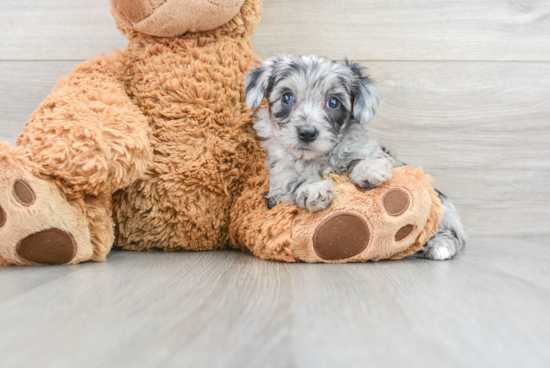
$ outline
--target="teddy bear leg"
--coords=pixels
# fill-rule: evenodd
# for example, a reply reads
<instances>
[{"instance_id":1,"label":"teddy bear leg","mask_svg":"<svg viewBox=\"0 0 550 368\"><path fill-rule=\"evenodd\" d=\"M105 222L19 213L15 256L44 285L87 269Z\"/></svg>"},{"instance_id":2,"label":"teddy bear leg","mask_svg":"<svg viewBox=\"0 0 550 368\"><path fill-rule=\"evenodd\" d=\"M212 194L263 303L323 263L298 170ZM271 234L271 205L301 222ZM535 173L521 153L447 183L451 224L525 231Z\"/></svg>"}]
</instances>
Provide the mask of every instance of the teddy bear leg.
<instances>
[{"instance_id":1,"label":"teddy bear leg","mask_svg":"<svg viewBox=\"0 0 550 368\"><path fill-rule=\"evenodd\" d=\"M256 255L265 259L273 259L291 262L295 261L332 263L363 262L367 260L399 259L421 250L423 245L435 232L441 217L441 205L436 192L429 184L429 178L419 169L399 168L394 170L393 179L372 190L366 190L355 185L347 178L334 178L334 201L328 209L316 212L300 211L294 206L280 204L268 211L266 203L262 203L262 193L268 189L266 180L263 185L247 188L234 207L234 219L231 238L233 243L243 248L248 248Z\"/></svg>"},{"instance_id":2,"label":"teddy bear leg","mask_svg":"<svg viewBox=\"0 0 550 368\"><path fill-rule=\"evenodd\" d=\"M1 143L0 148L0 265L74 264L93 259L94 251L86 214L82 206L76 203L72 204L68 202L54 184L33 175L33 164L6 143Z\"/></svg>"}]
</instances>

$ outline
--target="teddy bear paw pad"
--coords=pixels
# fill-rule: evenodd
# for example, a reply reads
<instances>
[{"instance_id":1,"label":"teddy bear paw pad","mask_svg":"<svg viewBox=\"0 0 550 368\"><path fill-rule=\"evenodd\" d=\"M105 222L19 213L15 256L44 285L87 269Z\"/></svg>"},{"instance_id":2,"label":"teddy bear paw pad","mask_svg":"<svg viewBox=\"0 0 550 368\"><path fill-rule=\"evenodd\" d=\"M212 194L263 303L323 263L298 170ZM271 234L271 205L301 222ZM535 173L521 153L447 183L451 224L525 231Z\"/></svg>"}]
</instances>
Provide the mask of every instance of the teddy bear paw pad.
<instances>
[{"instance_id":1,"label":"teddy bear paw pad","mask_svg":"<svg viewBox=\"0 0 550 368\"><path fill-rule=\"evenodd\" d=\"M389 215L394 217L402 215L409 207L411 201L409 193L402 189L398 188L394 188L386 192L382 198L383 206L385 210Z\"/></svg>"},{"instance_id":2,"label":"teddy bear paw pad","mask_svg":"<svg viewBox=\"0 0 550 368\"><path fill-rule=\"evenodd\" d=\"M335 261L350 258L359 254L367 248L370 238L370 232L367 223L357 215L348 213L339 213L328 218L319 225L316 230L314 235L313 242L314 249L318 256L324 260Z\"/></svg>"},{"instance_id":3,"label":"teddy bear paw pad","mask_svg":"<svg viewBox=\"0 0 550 368\"><path fill-rule=\"evenodd\" d=\"M34 176L25 167L6 161L0 163L0 260L2 265L8 264L23 265L52 264L73 264L88 260L93 256L93 248L86 218L81 209L70 204L62 195L58 188L50 182Z\"/></svg>"},{"instance_id":4,"label":"teddy bear paw pad","mask_svg":"<svg viewBox=\"0 0 550 368\"><path fill-rule=\"evenodd\" d=\"M58 229L53 228L45 230L29 235L19 242L16 248L17 254L24 259L32 262L44 264L64 264L70 262L76 255L77 249L75 241L71 234Z\"/></svg>"},{"instance_id":5,"label":"teddy bear paw pad","mask_svg":"<svg viewBox=\"0 0 550 368\"><path fill-rule=\"evenodd\" d=\"M17 180L13 187L13 195L16 200L23 206L28 207L34 204L36 198L33 191L27 183L21 180Z\"/></svg>"},{"instance_id":6,"label":"teddy bear paw pad","mask_svg":"<svg viewBox=\"0 0 550 368\"><path fill-rule=\"evenodd\" d=\"M3 227L6 222L6 214L1 205L0 207L0 228Z\"/></svg>"},{"instance_id":7,"label":"teddy bear paw pad","mask_svg":"<svg viewBox=\"0 0 550 368\"><path fill-rule=\"evenodd\" d=\"M393 217L397 217L403 215L409 208L411 204L411 199L409 193L403 189L399 188L395 188L389 190L383 195L382 200L383 207L387 214ZM394 238L397 242L402 240L406 238L413 232L415 228L411 223L400 228L397 232Z\"/></svg>"},{"instance_id":8,"label":"teddy bear paw pad","mask_svg":"<svg viewBox=\"0 0 550 368\"><path fill-rule=\"evenodd\" d=\"M403 227L396 233L395 238L396 241L400 241L404 239L413 232L414 228L414 225L407 225Z\"/></svg>"}]
</instances>

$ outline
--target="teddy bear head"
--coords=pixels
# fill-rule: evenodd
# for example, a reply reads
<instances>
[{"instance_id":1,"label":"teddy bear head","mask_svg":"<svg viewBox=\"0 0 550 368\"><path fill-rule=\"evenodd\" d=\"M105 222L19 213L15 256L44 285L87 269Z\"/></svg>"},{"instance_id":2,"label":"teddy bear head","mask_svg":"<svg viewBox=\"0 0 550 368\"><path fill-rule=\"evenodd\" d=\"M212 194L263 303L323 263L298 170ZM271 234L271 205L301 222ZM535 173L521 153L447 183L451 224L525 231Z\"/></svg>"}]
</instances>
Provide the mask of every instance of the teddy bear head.
<instances>
[{"instance_id":1,"label":"teddy bear head","mask_svg":"<svg viewBox=\"0 0 550 368\"><path fill-rule=\"evenodd\" d=\"M210 32L215 30L230 34L252 35L259 22L262 0L111 0L113 12L123 30L128 28L134 31L151 36L162 37L175 37L190 33Z\"/></svg>"}]
</instances>

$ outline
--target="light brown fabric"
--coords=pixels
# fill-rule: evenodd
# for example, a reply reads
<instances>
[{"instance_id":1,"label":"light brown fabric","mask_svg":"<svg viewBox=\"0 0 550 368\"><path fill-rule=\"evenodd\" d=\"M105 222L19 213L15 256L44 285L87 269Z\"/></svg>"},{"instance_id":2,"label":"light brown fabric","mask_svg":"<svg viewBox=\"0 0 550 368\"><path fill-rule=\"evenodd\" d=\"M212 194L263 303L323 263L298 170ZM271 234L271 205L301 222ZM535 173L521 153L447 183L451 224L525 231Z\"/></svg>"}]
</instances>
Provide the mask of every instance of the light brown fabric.
<instances>
[{"instance_id":1,"label":"light brown fabric","mask_svg":"<svg viewBox=\"0 0 550 368\"><path fill-rule=\"evenodd\" d=\"M432 204L430 210L428 218L424 227L416 239L416 240L407 250L401 251L388 258L394 260L398 260L422 250L427 241L434 235L438 228L438 225L442 218L443 212L439 196L436 190L430 185L431 179L431 175L426 175L420 170L413 170L409 168L405 168L406 172L415 176L416 180L422 183L426 190L430 198Z\"/></svg>"},{"instance_id":2,"label":"light brown fabric","mask_svg":"<svg viewBox=\"0 0 550 368\"><path fill-rule=\"evenodd\" d=\"M152 36L165 37L173 37L182 35L188 32L197 32L214 30L232 20L239 12L245 0L111 0L115 14L124 22L136 31Z\"/></svg>"},{"instance_id":3,"label":"light brown fabric","mask_svg":"<svg viewBox=\"0 0 550 368\"><path fill-rule=\"evenodd\" d=\"M0 256L0 266L9 266L11 263L6 260Z\"/></svg>"},{"instance_id":4,"label":"light brown fabric","mask_svg":"<svg viewBox=\"0 0 550 368\"><path fill-rule=\"evenodd\" d=\"M195 39L228 37L235 39L244 38L245 41L249 39L255 31L259 23L262 10L262 0L245 0L240 9L233 18L224 24L216 28L193 32L177 32L176 36L160 38L152 34L138 30L129 22L124 20L114 9L112 10L117 26L132 43L142 44L145 43L155 43L172 42L176 39ZM159 23L158 28L163 27Z\"/></svg>"},{"instance_id":5,"label":"light brown fabric","mask_svg":"<svg viewBox=\"0 0 550 368\"><path fill-rule=\"evenodd\" d=\"M111 0L112 7L115 13L127 22L132 26L150 16L162 5L168 0Z\"/></svg>"},{"instance_id":6,"label":"light brown fabric","mask_svg":"<svg viewBox=\"0 0 550 368\"><path fill-rule=\"evenodd\" d=\"M54 228L69 234L78 246L73 258L68 263L74 264L92 259L94 255L94 246L91 240L89 221L81 204L69 202L53 181L41 179L37 177L39 166L27 159L23 150L11 148L8 143L0 143L0 203L6 214L6 224L0 228L0 262L22 265L35 265L43 262L36 262L20 257L17 251L18 244L30 235ZM34 203L29 206L23 205L15 198L13 188L17 181L25 182L33 192L35 197ZM112 241L111 237L106 249L100 257L104 259L111 247Z\"/></svg>"}]
</instances>

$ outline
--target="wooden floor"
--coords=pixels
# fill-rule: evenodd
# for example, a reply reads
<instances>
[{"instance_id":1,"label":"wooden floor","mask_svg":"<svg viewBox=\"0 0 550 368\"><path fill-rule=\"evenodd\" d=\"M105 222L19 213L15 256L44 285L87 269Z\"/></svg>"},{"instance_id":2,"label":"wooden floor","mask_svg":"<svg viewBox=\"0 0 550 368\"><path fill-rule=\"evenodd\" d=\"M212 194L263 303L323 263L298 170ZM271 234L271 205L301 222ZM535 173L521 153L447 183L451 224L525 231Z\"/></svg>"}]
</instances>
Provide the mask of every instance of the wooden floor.
<instances>
[{"instance_id":1,"label":"wooden floor","mask_svg":"<svg viewBox=\"0 0 550 368\"><path fill-rule=\"evenodd\" d=\"M113 252L106 263L71 266L31 268L0 267L0 367L397 367L549 367L550 360L550 239L539 238L474 238L466 251L451 261L439 262L417 259L361 264L330 265L288 264L261 261L246 253L231 251L203 253L147 253Z\"/></svg>"}]
</instances>

